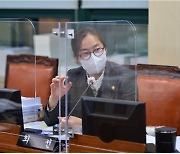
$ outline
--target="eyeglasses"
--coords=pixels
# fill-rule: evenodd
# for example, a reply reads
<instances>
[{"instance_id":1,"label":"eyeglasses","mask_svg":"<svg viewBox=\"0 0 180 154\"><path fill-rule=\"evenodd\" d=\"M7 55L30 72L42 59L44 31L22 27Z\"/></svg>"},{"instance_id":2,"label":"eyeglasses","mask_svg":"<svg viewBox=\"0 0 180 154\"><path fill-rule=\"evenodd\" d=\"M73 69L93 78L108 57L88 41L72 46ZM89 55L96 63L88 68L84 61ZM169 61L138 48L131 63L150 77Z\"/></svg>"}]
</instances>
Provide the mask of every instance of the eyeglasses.
<instances>
[{"instance_id":1,"label":"eyeglasses","mask_svg":"<svg viewBox=\"0 0 180 154\"><path fill-rule=\"evenodd\" d=\"M90 59L92 53L97 57L101 56L102 55L104 51L104 47L97 47L99 48L95 48L92 52L88 52L87 50L87 52L83 52L83 53L79 55L81 59L86 60Z\"/></svg>"}]
</instances>

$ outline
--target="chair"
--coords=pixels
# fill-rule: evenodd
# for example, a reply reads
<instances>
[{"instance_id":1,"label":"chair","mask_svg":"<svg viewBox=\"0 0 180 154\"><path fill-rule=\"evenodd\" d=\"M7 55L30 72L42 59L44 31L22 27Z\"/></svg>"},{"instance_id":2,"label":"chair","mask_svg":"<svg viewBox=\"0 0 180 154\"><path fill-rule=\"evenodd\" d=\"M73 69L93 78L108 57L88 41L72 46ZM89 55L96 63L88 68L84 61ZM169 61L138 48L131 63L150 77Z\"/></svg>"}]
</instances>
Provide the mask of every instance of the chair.
<instances>
[{"instance_id":1,"label":"chair","mask_svg":"<svg viewBox=\"0 0 180 154\"><path fill-rule=\"evenodd\" d=\"M147 126L166 126L173 127L177 128L177 134L180 135L180 68L173 66L152 65L144 64L139 64L137 65L138 75L137 79L138 87L139 101L145 102L146 104L146 122Z\"/></svg>"},{"instance_id":2,"label":"chair","mask_svg":"<svg viewBox=\"0 0 180 154\"><path fill-rule=\"evenodd\" d=\"M39 97L41 98L42 106L45 107L45 104L48 100L48 98L50 94L50 85L52 78L56 76L57 75L58 67L58 59L54 58L49 58L44 56L40 56L28 55L23 54L21 55L7 55L6 69L5 82L5 88L20 89L21 91L21 95L25 97Z\"/></svg>"}]
</instances>

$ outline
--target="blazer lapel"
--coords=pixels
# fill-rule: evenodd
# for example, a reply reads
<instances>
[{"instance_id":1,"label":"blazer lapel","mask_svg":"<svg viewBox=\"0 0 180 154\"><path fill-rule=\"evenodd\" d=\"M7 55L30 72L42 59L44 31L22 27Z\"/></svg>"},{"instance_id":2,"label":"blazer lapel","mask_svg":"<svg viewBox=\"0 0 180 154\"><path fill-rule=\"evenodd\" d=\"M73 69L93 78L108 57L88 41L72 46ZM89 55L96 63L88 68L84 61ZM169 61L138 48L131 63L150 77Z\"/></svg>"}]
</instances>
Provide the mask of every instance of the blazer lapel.
<instances>
[{"instance_id":1,"label":"blazer lapel","mask_svg":"<svg viewBox=\"0 0 180 154\"><path fill-rule=\"evenodd\" d=\"M118 83L115 83L118 81L114 79L113 74L113 69L112 69L110 64L107 60L106 68L105 69L104 76L101 87L100 86L99 92L97 96L98 97L109 98L114 99L116 91L116 89L114 89Z\"/></svg>"}]
</instances>

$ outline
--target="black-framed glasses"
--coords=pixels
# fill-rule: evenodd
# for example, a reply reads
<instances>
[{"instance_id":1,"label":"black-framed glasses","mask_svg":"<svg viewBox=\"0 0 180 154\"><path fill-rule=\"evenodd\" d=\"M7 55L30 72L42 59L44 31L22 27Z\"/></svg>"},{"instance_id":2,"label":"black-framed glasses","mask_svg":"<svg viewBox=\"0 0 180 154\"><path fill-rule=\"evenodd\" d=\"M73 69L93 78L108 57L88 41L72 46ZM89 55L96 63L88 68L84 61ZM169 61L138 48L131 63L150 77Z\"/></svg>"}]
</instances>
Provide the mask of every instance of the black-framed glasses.
<instances>
[{"instance_id":1,"label":"black-framed glasses","mask_svg":"<svg viewBox=\"0 0 180 154\"><path fill-rule=\"evenodd\" d=\"M79 55L81 59L86 60L90 59L92 53L97 57L101 56L102 55L104 51L104 47L98 47L96 48L91 52L86 51Z\"/></svg>"}]
</instances>

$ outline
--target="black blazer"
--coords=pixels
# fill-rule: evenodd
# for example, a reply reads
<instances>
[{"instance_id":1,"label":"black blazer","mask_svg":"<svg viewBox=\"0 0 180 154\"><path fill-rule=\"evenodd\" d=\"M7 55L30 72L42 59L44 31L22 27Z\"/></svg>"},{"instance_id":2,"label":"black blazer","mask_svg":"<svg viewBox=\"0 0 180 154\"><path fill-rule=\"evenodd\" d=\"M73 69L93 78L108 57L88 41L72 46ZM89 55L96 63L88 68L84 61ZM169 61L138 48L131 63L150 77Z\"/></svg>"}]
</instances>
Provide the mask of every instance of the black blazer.
<instances>
[{"instance_id":1,"label":"black blazer","mask_svg":"<svg viewBox=\"0 0 180 154\"><path fill-rule=\"evenodd\" d=\"M105 69L104 76L101 87L100 88L96 97L109 98L113 99L130 100L135 100L136 91L136 80L135 71L127 67L111 62L107 61ZM73 82L72 83L72 86L68 93L68 112L72 111L71 110L82 95L85 90L88 86L87 81L86 71L84 70L82 66L77 68L69 70L68 73L69 81ZM47 125L53 125L58 123L59 122L57 117L59 116L59 103L54 110L50 112L47 111L47 107L45 108L44 121L45 121ZM82 118L81 117L81 103L79 103L76 107L72 114L74 116ZM65 98L64 96L61 100L61 115L64 116L65 102ZM84 95L87 96L91 96L93 97L94 95L91 88L90 87Z\"/></svg>"}]
</instances>

